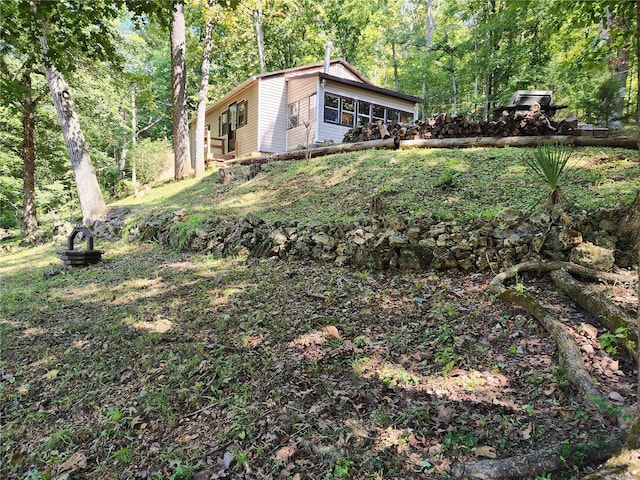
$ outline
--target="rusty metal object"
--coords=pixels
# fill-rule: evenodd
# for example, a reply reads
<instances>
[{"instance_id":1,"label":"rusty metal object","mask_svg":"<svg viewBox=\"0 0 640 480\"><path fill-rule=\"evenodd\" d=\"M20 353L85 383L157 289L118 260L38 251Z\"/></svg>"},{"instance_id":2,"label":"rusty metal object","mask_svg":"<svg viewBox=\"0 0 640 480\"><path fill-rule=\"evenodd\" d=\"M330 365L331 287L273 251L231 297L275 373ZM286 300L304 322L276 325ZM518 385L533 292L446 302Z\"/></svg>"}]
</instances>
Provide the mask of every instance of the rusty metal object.
<instances>
[{"instance_id":1,"label":"rusty metal object","mask_svg":"<svg viewBox=\"0 0 640 480\"><path fill-rule=\"evenodd\" d=\"M101 260L102 251L98 250L94 250L94 240L95 236L86 226L76 226L68 237L66 250L57 252L65 266L84 266L97 263ZM76 238L80 233L87 242L87 250L74 250L74 243Z\"/></svg>"}]
</instances>

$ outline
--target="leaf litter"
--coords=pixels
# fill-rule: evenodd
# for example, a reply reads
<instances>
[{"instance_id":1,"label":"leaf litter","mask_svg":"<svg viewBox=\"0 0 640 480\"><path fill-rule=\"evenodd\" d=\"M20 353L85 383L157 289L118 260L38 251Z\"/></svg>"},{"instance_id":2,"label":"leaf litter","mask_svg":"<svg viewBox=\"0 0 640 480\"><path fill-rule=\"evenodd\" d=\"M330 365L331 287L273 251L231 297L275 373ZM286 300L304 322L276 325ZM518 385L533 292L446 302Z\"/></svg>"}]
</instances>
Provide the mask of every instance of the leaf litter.
<instances>
[{"instance_id":1,"label":"leaf litter","mask_svg":"<svg viewBox=\"0 0 640 480\"><path fill-rule=\"evenodd\" d=\"M122 256L113 255L97 266L47 280L46 286L25 299L25 306L2 311L2 373L0 420L3 426L0 474L4 479L41 478L63 474L83 478L444 478L454 462L506 457L529 452L567 441L574 445L609 436L617 427L606 413L590 410L568 385L558 366L554 344L533 319L484 293L491 276L456 272L374 273L312 263L235 259L218 260L196 255L180 255L144 244ZM530 285L560 312L582 347L584 357L605 398L604 411L634 403L634 364L622 353L606 353L598 339L599 325L542 279L531 278ZM617 297L629 300L633 286L627 292L615 291ZM47 305L38 311L26 305Z\"/></svg>"}]
</instances>

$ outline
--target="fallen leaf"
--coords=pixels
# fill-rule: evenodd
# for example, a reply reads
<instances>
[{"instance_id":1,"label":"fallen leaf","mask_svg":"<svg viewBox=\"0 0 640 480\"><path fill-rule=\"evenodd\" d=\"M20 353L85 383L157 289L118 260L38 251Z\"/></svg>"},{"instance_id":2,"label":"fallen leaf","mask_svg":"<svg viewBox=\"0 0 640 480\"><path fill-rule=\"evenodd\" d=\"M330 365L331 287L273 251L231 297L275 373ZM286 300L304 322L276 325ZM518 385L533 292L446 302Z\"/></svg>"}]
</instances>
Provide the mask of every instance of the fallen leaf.
<instances>
[{"instance_id":1,"label":"fallen leaf","mask_svg":"<svg viewBox=\"0 0 640 480\"><path fill-rule=\"evenodd\" d=\"M279 461L284 461L282 462L288 461L294 456L297 450L296 446L292 444L284 446L279 449L275 452L275 459Z\"/></svg>"},{"instance_id":2,"label":"fallen leaf","mask_svg":"<svg viewBox=\"0 0 640 480\"><path fill-rule=\"evenodd\" d=\"M331 325L330 326L326 326L324 330L327 334L333 338L337 339L341 339L342 338L338 330L335 326Z\"/></svg>"},{"instance_id":3,"label":"fallen leaf","mask_svg":"<svg viewBox=\"0 0 640 480\"><path fill-rule=\"evenodd\" d=\"M80 451L76 452L60 466L60 471L78 470L87 468L87 460L84 454Z\"/></svg>"},{"instance_id":4,"label":"fallen leaf","mask_svg":"<svg viewBox=\"0 0 640 480\"><path fill-rule=\"evenodd\" d=\"M477 457L481 457L493 459L497 458L497 454L495 448L490 446L481 446L476 449L475 453Z\"/></svg>"},{"instance_id":5,"label":"fallen leaf","mask_svg":"<svg viewBox=\"0 0 640 480\"><path fill-rule=\"evenodd\" d=\"M585 334L589 337L593 339L597 338L598 334L598 329L595 327L589 324L585 323L581 323L581 327Z\"/></svg>"},{"instance_id":6,"label":"fallen leaf","mask_svg":"<svg viewBox=\"0 0 640 480\"><path fill-rule=\"evenodd\" d=\"M531 423L529 423L527 427L524 429L523 429L521 433L523 440L527 440L531 438L531 434L533 429L533 424Z\"/></svg>"},{"instance_id":7,"label":"fallen leaf","mask_svg":"<svg viewBox=\"0 0 640 480\"><path fill-rule=\"evenodd\" d=\"M439 423L449 423L455 412L453 408L450 408L443 404L439 404L436 409L437 412L436 417L436 421Z\"/></svg>"}]
</instances>

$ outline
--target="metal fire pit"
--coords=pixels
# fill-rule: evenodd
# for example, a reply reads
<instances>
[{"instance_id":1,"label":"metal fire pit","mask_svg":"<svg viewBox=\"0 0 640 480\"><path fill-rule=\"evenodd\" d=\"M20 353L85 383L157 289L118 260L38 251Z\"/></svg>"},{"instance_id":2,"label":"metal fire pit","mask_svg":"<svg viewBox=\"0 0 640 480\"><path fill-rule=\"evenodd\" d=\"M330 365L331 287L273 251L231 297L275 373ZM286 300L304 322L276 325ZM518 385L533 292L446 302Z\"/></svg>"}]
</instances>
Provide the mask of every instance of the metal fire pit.
<instances>
[{"instance_id":1,"label":"metal fire pit","mask_svg":"<svg viewBox=\"0 0 640 480\"><path fill-rule=\"evenodd\" d=\"M515 92L509 105L497 107L493 110L494 117L498 118L502 115L507 114L514 114L517 112L525 112L531 110L531 107L536 104L540 106L540 110L549 117L555 115L556 111L568 107L561 105L552 105L551 102L553 92L540 90L535 91L521 90Z\"/></svg>"},{"instance_id":2,"label":"metal fire pit","mask_svg":"<svg viewBox=\"0 0 640 480\"><path fill-rule=\"evenodd\" d=\"M65 266L84 266L97 263L101 260L102 251L98 250L94 250L94 240L95 236L86 226L76 226L68 237L67 250L57 252ZM83 237L87 242L87 249L83 251L81 250L74 250L74 243L76 236L82 232Z\"/></svg>"}]
</instances>

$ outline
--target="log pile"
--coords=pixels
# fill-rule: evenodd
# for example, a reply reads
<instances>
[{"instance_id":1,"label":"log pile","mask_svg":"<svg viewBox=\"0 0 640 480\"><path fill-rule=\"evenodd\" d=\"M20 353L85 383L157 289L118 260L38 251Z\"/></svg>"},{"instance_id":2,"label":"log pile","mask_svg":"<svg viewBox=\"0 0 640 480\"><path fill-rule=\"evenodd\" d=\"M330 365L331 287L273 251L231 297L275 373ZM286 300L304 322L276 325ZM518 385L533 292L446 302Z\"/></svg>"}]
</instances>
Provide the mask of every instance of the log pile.
<instances>
[{"instance_id":1,"label":"log pile","mask_svg":"<svg viewBox=\"0 0 640 480\"><path fill-rule=\"evenodd\" d=\"M383 124L369 124L352 128L344 135L343 143L357 142L395 137L403 140L412 139L435 139L481 137L543 136L554 135L570 135L577 126L577 120L573 118L566 119L559 122L555 122L539 111L528 111L530 112L505 115L495 121L481 121L477 122L460 115L439 114L425 120L419 120L410 126L397 123Z\"/></svg>"}]
</instances>

